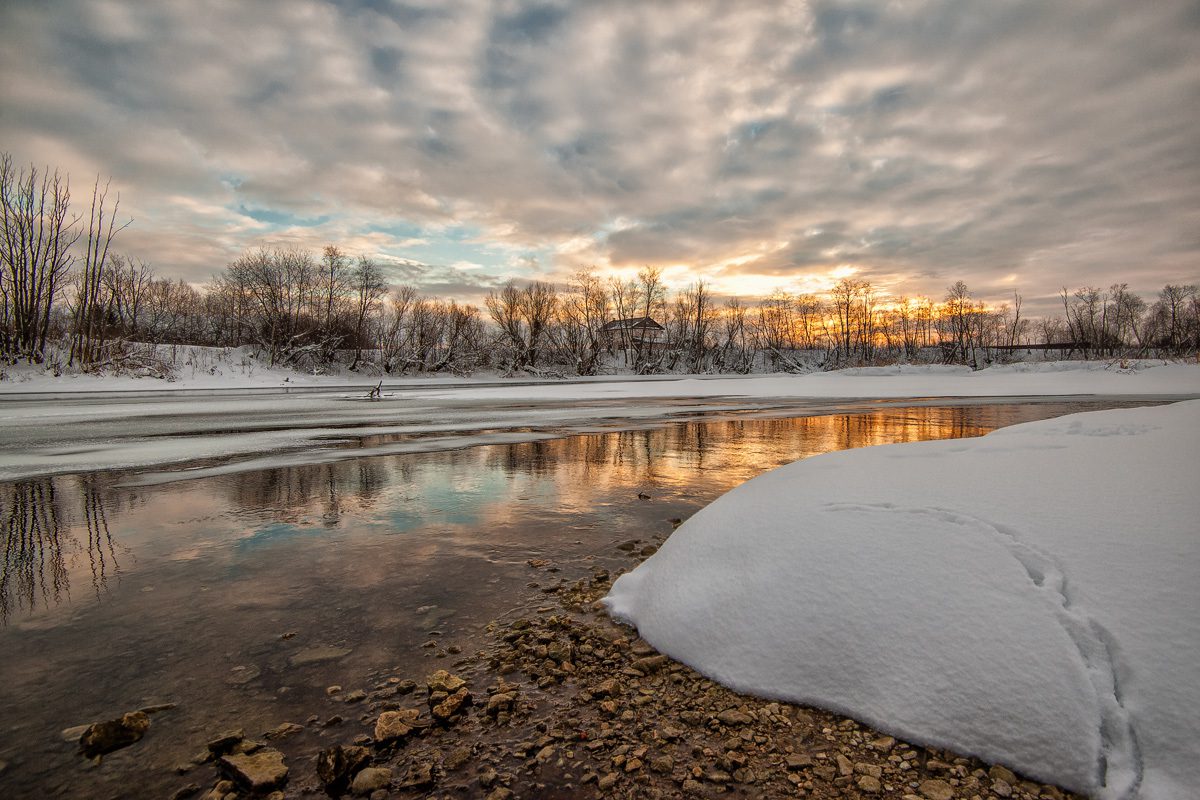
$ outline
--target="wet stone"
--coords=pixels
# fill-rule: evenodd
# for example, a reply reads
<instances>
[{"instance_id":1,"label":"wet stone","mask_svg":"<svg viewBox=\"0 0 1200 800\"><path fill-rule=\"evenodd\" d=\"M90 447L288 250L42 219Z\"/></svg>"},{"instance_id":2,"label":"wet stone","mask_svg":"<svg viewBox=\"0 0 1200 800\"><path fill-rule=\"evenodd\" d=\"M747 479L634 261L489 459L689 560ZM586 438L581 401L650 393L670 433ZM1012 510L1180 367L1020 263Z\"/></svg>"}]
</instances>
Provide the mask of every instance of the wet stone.
<instances>
[{"instance_id":1,"label":"wet stone","mask_svg":"<svg viewBox=\"0 0 1200 800\"><path fill-rule=\"evenodd\" d=\"M341 659L352 652L351 648L331 646L313 646L304 649L292 655L288 660L292 667L298 667Z\"/></svg>"},{"instance_id":2,"label":"wet stone","mask_svg":"<svg viewBox=\"0 0 1200 800\"><path fill-rule=\"evenodd\" d=\"M418 709L402 709L395 711L387 711L382 713L377 720L374 730L374 737L377 742L384 743L404 738L410 734L417 725L420 713Z\"/></svg>"},{"instance_id":3,"label":"wet stone","mask_svg":"<svg viewBox=\"0 0 1200 800\"><path fill-rule=\"evenodd\" d=\"M460 678L451 674L445 670L437 670L427 678L427 686L428 690L431 694L439 692L449 695L454 693L466 686L466 682Z\"/></svg>"},{"instance_id":4,"label":"wet stone","mask_svg":"<svg viewBox=\"0 0 1200 800\"><path fill-rule=\"evenodd\" d=\"M218 762L222 771L238 783L253 791L263 791L279 787L286 783L288 771L283 754L271 748L262 748L251 754L235 754L223 756Z\"/></svg>"},{"instance_id":5,"label":"wet stone","mask_svg":"<svg viewBox=\"0 0 1200 800\"><path fill-rule=\"evenodd\" d=\"M385 767L367 767L359 771L352 781L351 788L352 792L357 795L366 795L380 789L386 789L392 780L392 770Z\"/></svg>"},{"instance_id":6,"label":"wet stone","mask_svg":"<svg viewBox=\"0 0 1200 800\"><path fill-rule=\"evenodd\" d=\"M210 753L216 755L221 755L230 752L236 744L242 741L245 737L245 731L241 729L221 732L207 743L207 748Z\"/></svg>"},{"instance_id":7,"label":"wet stone","mask_svg":"<svg viewBox=\"0 0 1200 800\"><path fill-rule=\"evenodd\" d=\"M133 744L141 739L150 726L150 720L146 714L139 711L124 714L120 718L90 725L84 730L79 739L80 752L86 757L93 758L118 750Z\"/></svg>"},{"instance_id":8,"label":"wet stone","mask_svg":"<svg viewBox=\"0 0 1200 800\"><path fill-rule=\"evenodd\" d=\"M334 796L342 794L348 789L355 775L370 763L371 753L367 748L359 746L342 746L338 745L324 750L318 754L316 768L317 774L327 793Z\"/></svg>"}]
</instances>

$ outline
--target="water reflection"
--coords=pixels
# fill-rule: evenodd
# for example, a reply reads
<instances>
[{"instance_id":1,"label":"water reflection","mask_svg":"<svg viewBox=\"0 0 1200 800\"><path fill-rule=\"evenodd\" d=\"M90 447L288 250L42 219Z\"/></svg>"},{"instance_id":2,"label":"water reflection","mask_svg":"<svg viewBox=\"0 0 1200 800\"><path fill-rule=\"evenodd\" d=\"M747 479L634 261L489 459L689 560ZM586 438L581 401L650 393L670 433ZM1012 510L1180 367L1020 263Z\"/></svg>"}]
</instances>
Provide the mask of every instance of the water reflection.
<instances>
[{"instance_id":1,"label":"water reflection","mask_svg":"<svg viewBox=\"0 0 1200 800\"><path fill-rule=\"evenodd\" d=\"M77 571L86 559L92 589L98 600L107 589L109 578L120 573L116 544L109 527L103 491L90 480L84 480L78 490L66 491L58 487L63 479L45 478L0 486L0 509L4 519L3 552L0 564L0 624L6 624L14 612L31 612L40 607L49 607L70 598L72 572ZM81 524L74 521L72 503L76 504Z\"/></svg>"},{"instance_id":2,"label":"water reflection","mask_svg":"<svg viewBox=\"0 0 1200 800\"><path fill-rule=\"evenodd\" d=\"M89 579L97 600L133 553L117 545L117 538L137 537L137 550L179 561L217 552L249 560L251 552L302 535L306 540L323 531L353 534L338 540L347 556L376 537L420 531L455 532L455 547L535 546L555 533L538 528L547 520L570 518L571 527L653 525L668 515L687 515L701 503L772 467L823 452L887 443L980 435L1001 425L1078 410L1081 404L1048 403L1004 406L919 407L789 418L745 417L428 453L365 458L305 466L290 466L141 489L119 489L95 476L67 476L0 485L0 507L4 512L4 551L0 587L0 625L16 613L46 610L70 598L72 580ZM622 504L639 493L682 506L651 514ZM443 556L446 542L412 555L420 561ZM114 536L114 526L129 533Z\"/></svg>"}]
</instances>

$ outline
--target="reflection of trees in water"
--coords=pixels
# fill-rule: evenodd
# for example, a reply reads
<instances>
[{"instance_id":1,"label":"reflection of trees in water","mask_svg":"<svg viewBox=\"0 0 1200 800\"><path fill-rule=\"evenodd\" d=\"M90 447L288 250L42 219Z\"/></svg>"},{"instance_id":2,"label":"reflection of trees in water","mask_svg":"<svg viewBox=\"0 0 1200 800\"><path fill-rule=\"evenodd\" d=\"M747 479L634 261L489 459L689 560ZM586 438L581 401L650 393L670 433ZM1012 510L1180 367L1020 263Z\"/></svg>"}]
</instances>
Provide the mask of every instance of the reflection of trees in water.
<instances>
[{"instance_id":1,"label":"reflection of trees in water","mask_svg":"<svg viewBox=\"0 0 1200 800\"><path fill-rule=\"evenodd\" d=\"M228 482L232 503L242 511L267 512L272 518L285 522L297 522L310 514L319 514L326 526L334 526L345 512L370 509L385 488L404 479L405 467L391 459L371 458L332 463L283 467L240 474Z\"/></svg>"},{"instance_id":2,"label":"reflection of trees in water","mask_svg":"<svg viewBox=\"0 0 1200 800\"><path fill-rule=\"evenodd\" d=\"M108 523L108 514L101 490L86 479L77 489L67 488L61 479L46 478L0 485L0 512L3 516L3 551L0 566L0 623L5 623L12 612L23 610L32 611L39 605L50 606L70 597L70 567L85 553L89 562L92 586L98 599L106 590L108 578L120 572L115 545ZM86 535L86 546L81 542L70 511L77 501L80 510Z\"/></svg>"}]
</instances>

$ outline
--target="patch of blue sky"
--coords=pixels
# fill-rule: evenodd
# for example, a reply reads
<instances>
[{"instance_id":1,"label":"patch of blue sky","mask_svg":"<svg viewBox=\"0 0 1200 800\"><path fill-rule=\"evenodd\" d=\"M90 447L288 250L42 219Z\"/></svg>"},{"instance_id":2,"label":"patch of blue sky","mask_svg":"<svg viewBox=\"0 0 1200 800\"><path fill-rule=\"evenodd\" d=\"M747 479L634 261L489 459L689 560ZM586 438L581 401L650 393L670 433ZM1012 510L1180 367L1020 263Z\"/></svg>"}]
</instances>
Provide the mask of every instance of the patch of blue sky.
<instances>
[{"instance_id":1,"label":"patch of blue sky","mask_svg":"<svg viewBox=\"0 0 1200 800\"><path fill-rule=\"evenodd\" d=\"M261 208L252 208L241 204L236 207L236 211L241 214L257 221L271 226L276 229L281 229L295 227L314 227L325 224L332 219L332 215L322 215L314 217L302 217L282 210Z\"/></svg>"}]
</instances>

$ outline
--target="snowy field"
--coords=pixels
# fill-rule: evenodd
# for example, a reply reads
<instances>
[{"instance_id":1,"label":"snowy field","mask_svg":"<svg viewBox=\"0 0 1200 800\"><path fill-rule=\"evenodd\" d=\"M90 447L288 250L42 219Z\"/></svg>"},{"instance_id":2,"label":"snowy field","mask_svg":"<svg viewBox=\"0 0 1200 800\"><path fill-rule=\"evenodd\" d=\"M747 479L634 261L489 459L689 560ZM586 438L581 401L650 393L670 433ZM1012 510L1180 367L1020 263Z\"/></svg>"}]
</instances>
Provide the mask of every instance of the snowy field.
<instances>
[{"instance_id":1,"label":"snowy field","mask_svg":"<svg viewBox=\"0 0 1200 800\"><path fill-rule=\"evenodd\" d=\"M137 479L152 482L285 464L326 462L352 457L455 448L497 441L524 441L609 427L652 424L683 415L751 410L817 414L834 406L903 398L983 398L1095 396L1165 398L1200 397L1200 365L1136 362L1126 368L1104 362L1048 362L972 371L964 367L890 367L795 375L604 378L571 381L412 379L386 383L382 399L367 400L368 384L346 386L343 378L313 378L313 385L298 388L290 375L258 385L244 375L206 376L195 384L131 378L44 378L0 383L0 480L91 470L145 468L216 459L183 473L169 469Z\"/></svg>"},{"instance_id":2,"label":"snowy field","mask_svg":"<svg viewBox=\"0 0 1200 800\"><path fill-rule=\"evenodd\" d=\"M1102 798L1194 799L1200 781L1200 407L1196 401L1159 407L1086 413L1001 429L981 438L884 446L831 453L779 468L733 490L686 522L653 557L617 581L605 603L657 648L736 690L837 710L908 739L977 755L1028 775Z\"/></svg>"}]
</instances>

